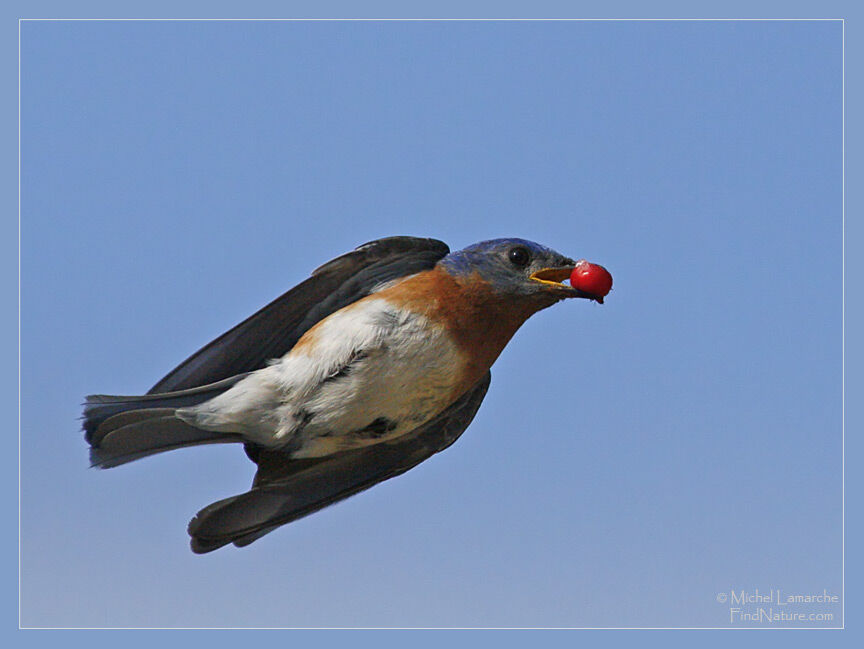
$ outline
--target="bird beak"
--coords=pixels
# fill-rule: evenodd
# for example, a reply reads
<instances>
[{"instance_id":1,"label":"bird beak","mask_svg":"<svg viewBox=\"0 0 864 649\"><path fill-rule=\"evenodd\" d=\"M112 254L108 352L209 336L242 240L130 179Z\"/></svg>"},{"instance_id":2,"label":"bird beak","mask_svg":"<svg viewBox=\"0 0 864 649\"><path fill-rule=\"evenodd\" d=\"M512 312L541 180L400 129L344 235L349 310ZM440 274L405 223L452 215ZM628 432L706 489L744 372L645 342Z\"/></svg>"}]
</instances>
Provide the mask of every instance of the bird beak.
<instances>
[{"instance_id":1,"label":"bird beak","mask_svg":"<svg viewBox=\"0 0 864 649\"><path fill-rule=\"evenodd\" d=\"M595 300L602 303L603 298L574 288L562 283L569 278L575 266L562 266L564 267L543 268L533 273L530 277L531 280L544 284L549 289L558 293L563 293L563 297L577 297Z\"/></svg>"}]
</instances>

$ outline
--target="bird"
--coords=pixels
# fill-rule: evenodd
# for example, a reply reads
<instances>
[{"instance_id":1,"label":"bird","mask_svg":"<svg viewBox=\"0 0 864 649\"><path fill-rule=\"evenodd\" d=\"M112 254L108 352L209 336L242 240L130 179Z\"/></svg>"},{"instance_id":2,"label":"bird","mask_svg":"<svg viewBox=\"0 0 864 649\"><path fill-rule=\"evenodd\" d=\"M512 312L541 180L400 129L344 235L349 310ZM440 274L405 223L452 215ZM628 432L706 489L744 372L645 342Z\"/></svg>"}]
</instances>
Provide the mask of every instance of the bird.
<instances>
[{"instance_id":1,"label":"bird","mask_svg":"<svg viewBox=\"0 0 864 649\"><path fill-rule=\"evenodd\" d=\"M311 276L187 358L141 396L90 395L84 400L83 427L93 467L109 468L161 452L190 446L219 443L240 443L257 469L250 490L203 507L187 526L192 551L200 555L229 544L244 547L277 528L401 474L453 444L472 421L490 385L490 368L520 326L533 314L570 297L601 301L602 297L564 284L577 262L543 245L519 238L492 239L452 252L444 242L430 238L395 236L369 242L314 269Z\"/></svg>"}]
</instances>

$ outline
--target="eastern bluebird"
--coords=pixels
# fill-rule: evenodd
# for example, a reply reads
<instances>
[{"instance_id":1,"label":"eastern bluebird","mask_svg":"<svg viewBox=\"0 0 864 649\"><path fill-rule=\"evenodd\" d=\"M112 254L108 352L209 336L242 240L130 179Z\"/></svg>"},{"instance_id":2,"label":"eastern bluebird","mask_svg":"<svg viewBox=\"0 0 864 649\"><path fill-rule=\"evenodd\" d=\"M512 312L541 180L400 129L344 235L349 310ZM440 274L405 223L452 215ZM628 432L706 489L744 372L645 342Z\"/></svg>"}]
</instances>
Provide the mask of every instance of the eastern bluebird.
<instances>
[{"instance_id":1,"label":"eastern bluebird","mask_svg":"<svg viewBox=\"0 0 864 649\"><path fill-rule=\"evenodd\" d=\"M251 491L208 505L189 524L192 551L203 554L230 543L243 547L270 531L406 471L453 443L470 424L490 384L490 367L522 323L534 313L568 297L598 298L562 283L573 269L575 261L534 242L517 239L488 240L452 253L441 240L393 237L370 242L319 267L312 276L188 358L142 396L88 396L84 410L84 428L94 466L108 468L166 450L201 444L235 442L244 444L248 457L258 465Z\"/></svg>"}]
</instances>

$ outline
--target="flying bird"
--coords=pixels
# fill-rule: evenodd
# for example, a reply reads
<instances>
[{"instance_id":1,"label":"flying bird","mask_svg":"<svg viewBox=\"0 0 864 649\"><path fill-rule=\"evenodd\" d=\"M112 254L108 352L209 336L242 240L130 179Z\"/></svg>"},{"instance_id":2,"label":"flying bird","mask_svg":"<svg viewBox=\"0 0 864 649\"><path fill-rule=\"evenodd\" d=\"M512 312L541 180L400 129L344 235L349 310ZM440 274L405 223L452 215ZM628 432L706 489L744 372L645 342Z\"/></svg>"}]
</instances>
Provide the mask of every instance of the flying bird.
<instances>
[{"instance_id":1,"label":"flying bird","mask_svg":"<svg viewBox=\"0 0 864 649\"><path fill-rule=\"evenodd\" d=\"M240 443L258 468L250 491L205 506L188 524L192 551L203 554L230 543L243 547L277 528L406 471L451 445L471 423L490 384L490 368L514 333L531 315L568 297L602 301L602 297L564 284L577 262L537 243L516 238L485 241L452 253L441 240L393 236L368 243L319 267L307 279L186 359L142 396L87 396L83 424L93 466L108 468L171 449L211 443Z\"/></svg>"}]
</instances>

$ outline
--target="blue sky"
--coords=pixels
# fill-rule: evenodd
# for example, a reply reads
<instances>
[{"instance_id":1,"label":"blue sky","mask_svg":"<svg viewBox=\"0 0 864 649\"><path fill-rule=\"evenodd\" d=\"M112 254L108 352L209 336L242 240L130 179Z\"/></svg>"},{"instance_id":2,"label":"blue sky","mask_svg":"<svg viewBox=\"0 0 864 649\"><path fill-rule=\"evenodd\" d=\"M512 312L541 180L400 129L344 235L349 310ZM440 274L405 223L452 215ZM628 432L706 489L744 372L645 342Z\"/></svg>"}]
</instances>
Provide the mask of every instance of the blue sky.
<instances>
[{"instance_id":1,"label":"blue sky","mask_svg":"<svg viewBox=\"0 0 864 649\"><path fill-rule=\"evenodd\" d=\"M841 47L839 23L25 23L22 28L22 624L38 626L727 626L730 612L715 597L732 589L839 592L841 581ZM248 548L195 557L187 549L185 523L204 504L247 489L253 468L237 448L202 448L168 454L110 471L90 470L77 420L83 394L143 392L178 361L295 283L320 263L370 239L395 234L436 236L455 248L496 236L523 236L608 267L616 287L604 306L566 303L537 315L524 326L493 369L492 388L474 423L456 445L400 478L271 534Z\"/></svg>"}]
</instances>

